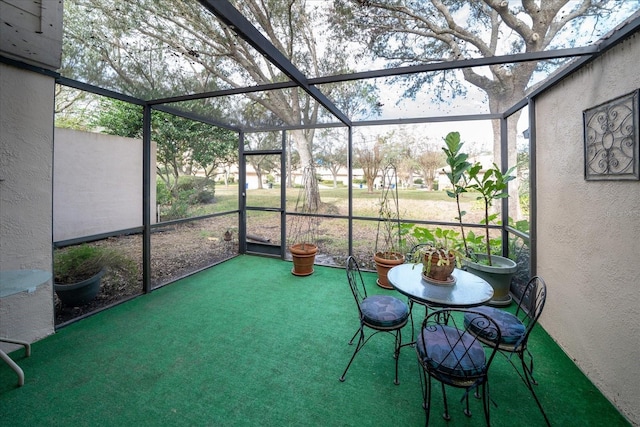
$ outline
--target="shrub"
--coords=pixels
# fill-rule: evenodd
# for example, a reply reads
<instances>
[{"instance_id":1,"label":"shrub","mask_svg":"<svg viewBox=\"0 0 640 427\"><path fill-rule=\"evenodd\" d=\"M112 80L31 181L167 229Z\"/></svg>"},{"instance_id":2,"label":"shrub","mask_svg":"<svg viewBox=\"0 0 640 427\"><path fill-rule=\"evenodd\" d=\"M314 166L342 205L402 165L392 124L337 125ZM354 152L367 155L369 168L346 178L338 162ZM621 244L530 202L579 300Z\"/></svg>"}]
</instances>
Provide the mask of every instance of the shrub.
<instances>
[{"instance_id":1,"label":"shrub","mask_svg":"<svg viewBox=\"0 0 640 427\"><path fill-rule=\"evenodd\" d=\"M137 268L135 262L120 252L114 249L88 245L89 244L82 244L80 245L56 250L54 254L54 282L64 284L76 283L87 279L95 275L105 268L116 270L129 276L137 274Z\"/></svg>"},{"instance_id":2,"label":"shrub","mask_svg":"<svg viewBox=\"0 0 640 427\"><path fill-rule=\"evenodd\" d=\"M171 201L171 194L166 185L164 181L156 181L156 200L158 204L163 205L168 205Z\"/></svg>"},{"instance_id":3,"label":"shrub","mask_svg":"<svg viewBox=\"0 0 640 427\"><path fill-rule=\"evenodd\" d=\"M204 204L213 203L214 201L215 192L207 189L205 189L196 193L194 197L194 203Z\"/></svg>"},{"instance_id":4,"label":"shrub","mask_svg":"<svg viewBox=\"0 0 640 427\"><path fill-rule=\"evenodd\" d=\"M164 221L179 219L188 217L189 203L185 200L177 200L170 204L167 210L161 212L161 219Z\"/></svg>"}]
</instances>

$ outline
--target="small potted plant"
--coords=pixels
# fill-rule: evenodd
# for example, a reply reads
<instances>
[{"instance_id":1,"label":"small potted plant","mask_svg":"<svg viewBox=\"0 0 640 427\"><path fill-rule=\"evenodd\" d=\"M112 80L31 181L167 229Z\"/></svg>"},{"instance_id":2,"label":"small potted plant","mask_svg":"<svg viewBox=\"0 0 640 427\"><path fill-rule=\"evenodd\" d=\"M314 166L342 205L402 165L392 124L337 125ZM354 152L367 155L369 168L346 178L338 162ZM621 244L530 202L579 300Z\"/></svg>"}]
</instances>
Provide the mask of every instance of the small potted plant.
<instances>
[{"instance_id":1,"label":"small potted plant","mask_svg":"<svg viewBox=\"0 0 640 427\"><path fill-rule=\"evenodd\" d=\"M316 200L311 200L307 195L312 183L308 181L315 178L315 170L311 164L305 168L303 175L305 178L296 201L295 211L300 215L291 216L289 223L290 225L288 233L290 243L289 248L293 263L292 274L298 276L306 276L311 275L314 271L313 267L318 249L317 244L317 235L319 227L319 220L317 216L318 204Z\"/></svg>"},{"instance_id":2,"label":"small potted plant","mask_svg":"<svg viewBox=\"0 0 640 427\"><path fill-rule=\"evenodd\" d=\"M416 265L421 262L423 279L431 283L444 285L455 284L455 279L452 275L454 268L460 266L460 262L462 255L458 248L459 244L458 238L459 234L453 230L449 229L443 229L439 227L432 231L426 228L415 226L412 231L412 235L417 241L426 243L417 245L416 249L411 255L412 260Z\"/></svg>"},{"instance_id":3,"label":"small potted plant","mask_svg":"<svg viewBox=\"0 0 640 427\"><path fill-rule=\"evenodd\" d=\"M393 267L404 263L405 259L401 249L402 245L402 228L399 217L398 194L395 169L391 164L384 169L383 177L386 184L381 190L381 195L379 200L378 209L379 218L374 253L374 260L378 275L377 284L381 287L387 289L392 289L393 287L388 280L387 275L388 271Z\"/></svg>"},{"instance_id":4,"label":"small potted plant","mask_svg":"<svg viewBox=\"0 0 640 427\"><path fill-rule=\"evenodd\" d=\"M137 272L137 267L133 261L117 250L85 244L56 250L54 254L54 289L62 304L69 306L78 306L86 304L95 298L99 292L102 276L109 270L118 271L128 277L134 276Z\"/></svg>"}]
</instances>

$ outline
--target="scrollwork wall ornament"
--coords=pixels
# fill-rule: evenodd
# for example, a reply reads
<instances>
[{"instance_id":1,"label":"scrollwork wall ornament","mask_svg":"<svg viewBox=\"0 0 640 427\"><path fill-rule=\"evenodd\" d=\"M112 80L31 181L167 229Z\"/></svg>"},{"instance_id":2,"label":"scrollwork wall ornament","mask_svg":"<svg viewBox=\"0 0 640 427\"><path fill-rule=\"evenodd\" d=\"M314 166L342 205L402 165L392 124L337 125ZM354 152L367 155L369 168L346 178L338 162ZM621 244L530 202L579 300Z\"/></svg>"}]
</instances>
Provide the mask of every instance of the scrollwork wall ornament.
<instances>
[{"instance_id":1,"label":"scrollwork wall ornament","mask_svg":"<svg viewBox=\"0 0 640 427\"><path fill-rule=\"evenodd\" d=\"M631 93L584 111L585 175L585 180L640 180L639 130L639 99L640 89Z\"/></svg>"}]
</instances>

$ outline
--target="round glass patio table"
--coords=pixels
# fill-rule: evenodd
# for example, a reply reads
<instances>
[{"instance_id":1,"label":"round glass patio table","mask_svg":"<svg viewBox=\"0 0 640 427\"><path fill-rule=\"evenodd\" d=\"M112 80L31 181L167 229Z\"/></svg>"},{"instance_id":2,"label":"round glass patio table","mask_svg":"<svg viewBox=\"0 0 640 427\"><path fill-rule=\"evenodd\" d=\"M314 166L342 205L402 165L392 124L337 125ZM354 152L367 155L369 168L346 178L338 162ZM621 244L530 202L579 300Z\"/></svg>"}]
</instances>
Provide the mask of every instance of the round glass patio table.
<instances>
[{"instance_id":1,"label":"round glass patio table","mask_svg":"<svg viewBox=\"0 0 640 427\"><path fill-rule=\"evenodd\" d=\"M481 305L490 301L493 296L493 289L487 281L471 273L456 268L451 275L456 279L454 284L441 285L429 283L422 278L422 264L407 263L389 269L388 276L389 281L396 290L413 300L429 306L467 308Z\"/></svg>"},{"instance_id":2,"label":"round glass patio table","mask_svg":"<svg viewBox=\"0 0 640 427\"><path fill-rule=\"evenodd\" d=\"M53 275L49 272L41 270L8 270L6 271L0 271L0 298L6 297L23 292L33 293L36 288L49 281ZM18 386L24 385L24 372L5 352L0 349L0 360L2 360L18 375ZM30 343L25 341L0 337L0 341L24 346L26 355L28 358L31 353L31 347Z\"/></svg>"}]
</instances>

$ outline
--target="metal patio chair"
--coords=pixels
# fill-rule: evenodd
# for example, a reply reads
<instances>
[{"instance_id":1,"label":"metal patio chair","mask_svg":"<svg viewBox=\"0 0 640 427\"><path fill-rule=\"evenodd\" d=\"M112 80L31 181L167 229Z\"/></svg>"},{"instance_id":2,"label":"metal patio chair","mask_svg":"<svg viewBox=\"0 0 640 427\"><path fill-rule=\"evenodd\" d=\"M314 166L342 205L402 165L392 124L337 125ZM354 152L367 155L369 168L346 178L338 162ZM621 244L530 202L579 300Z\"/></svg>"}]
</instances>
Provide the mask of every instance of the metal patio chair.
<instances>
[{"instance_id":1,"label":"metal patio chair","mask_svg":"<svg viewBox=\"0 0 640 427\"><path fill-rule=\"evenodd\" d=\"M497 342L484 334L471 317L465 317L465 324L469 324L471 330L478 335L479 339L488 345L494 345L498 351L504 355L514 368L531 393L548 426L550 423L539 399L535 393L534 386L538 384L533 375L534 366L533 357L528 348L528 339L541 314L545 304L547 294L545 281L540 277L536 275L530 279L525 288L514 315L498 308L486 306L476 308L476 310L492 318L498 325L501 331L501 339ZM513 354L520 359L522 371L517 367L513 360Z\"/></svg>"},{"instance_id":2,"label":"metal patio chair","mask_svg":"<svg viewBox=\"0 0 640 427\"><path fill-rule=\"evenodd\" d=\"M421 382L423 394L423 405L426 415L426 426L429 422L431 405L431 380L435 379L441 383L444 405L443 417L447 422L450 418L446 390L446 386L464 389L463 399L465 403L464 415L471 416L469 405L469 393L477 394L480 389L486 423L490 426L490 401L488 381L489 368L497 350L495 347L485 345L464 324L463 316L468 316L483 334L496 340L500 340L500 331L496 323L486 315L469 309L460 309L447 308L430 312L424 320L416 344L416 351L421 369ZM442 316L450 319L446 325L441 322Z\"/></svg>"},{"instance_id":3,"label":"metal patio chair","mask_svg":"<svg viewBox=\"0 0 640 427\"><path fill-rule=\"evenodd\" d=\"M349 342L350 346L358 336L356 348L339 381L344 381L347 372L357 354L373 336L381 332L390 333L395 336L394 356L395 360L395 385L399 384L398 377L398 361L402 338L401 330L407 323L409 315L409 310L406 303L395 297L387 295L374 295L368 296L366 288L357 262L353 256L349 256L347 260L346 272L349 285L358 308L360 326ZM365 329L369 329L373 331L370 335L366 336Z\"/></svg>"}]
</instances>

